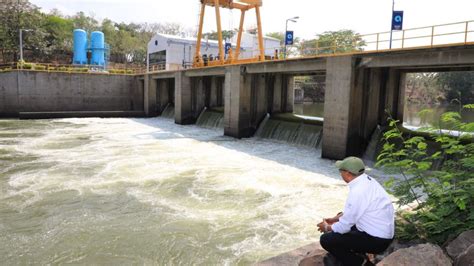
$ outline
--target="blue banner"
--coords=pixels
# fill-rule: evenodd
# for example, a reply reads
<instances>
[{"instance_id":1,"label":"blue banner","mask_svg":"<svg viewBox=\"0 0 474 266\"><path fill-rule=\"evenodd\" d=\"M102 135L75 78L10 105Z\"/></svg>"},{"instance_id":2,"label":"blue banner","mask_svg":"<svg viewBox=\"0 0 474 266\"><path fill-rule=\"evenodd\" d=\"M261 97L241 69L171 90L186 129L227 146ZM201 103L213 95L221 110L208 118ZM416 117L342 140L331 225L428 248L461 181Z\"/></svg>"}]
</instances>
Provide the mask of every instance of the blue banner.
<instances>
[{"instance_id":1,"label":"blue banner","mask_svg":"<svg viewBox=\"0 0 474 266\"><path fill-rule=\"evenodd\" d=\"M292 31L287 31L285 37L285 44L288 45L293 45L294 36L294 32Z\"/></svg>"},{"instance_id":2,"label":"blue banner","mask_svg":"<svg viewBox=\"0 0 474 266\"><path fill-rule=\"evenodd\" d=\"M393 11L392 20L392 30L403 30L403 11Z\"/></svg>"}]
</instances>

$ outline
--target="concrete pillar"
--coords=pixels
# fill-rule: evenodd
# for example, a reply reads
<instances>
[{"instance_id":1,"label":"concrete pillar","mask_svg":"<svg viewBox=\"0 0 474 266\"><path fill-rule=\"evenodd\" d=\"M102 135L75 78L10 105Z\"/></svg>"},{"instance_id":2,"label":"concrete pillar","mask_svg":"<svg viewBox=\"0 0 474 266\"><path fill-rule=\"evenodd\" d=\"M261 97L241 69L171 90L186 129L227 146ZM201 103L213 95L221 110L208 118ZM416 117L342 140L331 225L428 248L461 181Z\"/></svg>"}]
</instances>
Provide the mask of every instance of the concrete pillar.
<instances>
[{"instance_id":1,"label":"concrete pillar","mask_svg":"<svg viewBox=\"0 0 474 266\"><path fill-rule=\"evenodd\" d=\"M400 99L402 96L404 99L404 89L401 89L401 83L405 83L405 78L401 78L405 75L401 75L400 71L395 69L390 69L386 71L387 75L386 79L385 90L384 109L389 111L389 112L394 119L398 119L403 120L403 108L404 104ZM385 113L382 119L382 124L387 124L388 115Z\"/></svg>"},{"instance_id":2,"label":"concrete pillar","mask_svg":"<svg viewBox=\"0 0 474 266\"><path fill-rule=\"evenodd\" d=\"M255 111L257 120L256 121L255 127L257 127L260 122L265 116L267 112L267 106L268 106L266 94L266 78L264 74L260 74L256 77L257 79L256 88L256 96L257 106Z\"/></svg>"},{"instance_id":3,"label":"concrete pillar","mask_svg":"<svg viewBox=\"0 0 474 266\"><path fill-rule=\"evenodd\" d=\"M195 123L195 119L192 107L192 99L191 78L187 77L183 71L180 71L175 73L175 123L184 125L191 124Z\"/></svg>"},{"instance_id":4,"label":"concrete pillar","mask_svg":"<svg viewBox=\"0 0 474 266\"><path fill-rule=\"evenodd\" d=\"M196 119L197 119L199 115L206 105L206 96L210 96L208 95L206 85L208 84L206 83L203 77L196 77L198 78L193 78L191 79L192 99L192 110Z\"/></svg>"},{"instance_id":5,"label":"concrete pillar","mask_svg":"<svg viewBox=\"0 0 474 266\"><path fill-rule=\"evenodd\" d=\"M169 102L170 102L169 95L169 87L168 89L169 81L166 79L160 79L156 81L157 83L157 94L156 92L157 97L156 102L157 100L157 114L161 114L166 107Z\"/></svg>"},{"instance_id":6,"label":"concrete pillar","mask_svg":"<svg viewBox=\"0 0 474 266\"><path fill-rule=\"evenodd\" d=\"M224 94L225 86L225 77L218 77L217 80L217 105L222 107L224 106L225 98L225 92Z\"/></svg>"},{"instance_id":7,"label":"concrete pillar","mask_svg":"<svg viewBox=\"0 0 474 266\"><path fill-rule=\"evenodd\" d=\"M371 136L379 121L382 109L381 96L382 85L385 81L384 80L384 74L382 69L368 69L364 71L364 78L363 101L362 105L363 109L362 122L362 129L361 136L369 142Z\"/></svg>"},{"instance_id":8,"label":"concrete pillar","mask_svg":"<svg viewBox=\"0 0 474 266\"><path fill-rule=\"evenodd\" d=\"M285 86L286 88L286 95L285 108L284 112L288 113L292 113L294 109L294 76L286 76Z\"/></svg>"},{"instance_id":9,"label":"concrete pillar","mask_svg":"<svg viewBox=\"0 0 474 266\"><path fill-rule=\"evenodd\" d=\"M225 99L224 122L224 135L231 136L236 138L251 137L255 130L251 127L250 122L251 100L250 102L251 88L251 76L244 73L242 73L242 68L239 66L234 66L226 68L225 83Z\"/></svg>"},{"instance_id":10,"label":"concrete pillar","mask_svg":"<svg viewBox=\"0 0 474 266\"><path fill-rule=\"evenodd\" d=\"M397 86L398 90L398 101L397 120L404 121L405 99L406 79L406 73L401 73L397 71L394 71L395 75L395 77L398 77L399 82L394 85Z\"/></svg>"},{"instance_id":11,"label":"concrete pillar","mask_svg":"<svg viewBox=\"0 0 474 266\"><path fill-rule=\"evenodd\" d=\"M276 74L275 77L274 81L273 94L273 104L272 113L277 113L282 112L282 104L281 106L282 100L282 75L280 74Z\"/></svg>"},{"instance_id":12,"label":"concrete pillar","mask_svg":"<svg viewBox=\"0 0 474 266\"><path fill-rule=\"evenodd\" d=\"M349 127L351 97L351 93L355 79L354 59L350 56L342 56L338 57L327 57L327 64L326 85L325 98L324 119L322 148L322 158L341 159L347 156L347 151Z\"/></svg>"},{"instance_id":13,"label":"concrete pillar","mask_svg":"<svg viewBox=\"0 0 474 266\"><path fill-rule=\"evenodd\" d=\"M214 76L210 78L210 100L209 107L217 107L218 105L218 84L218 78Z\"/></svg>"},{"instance_id":14,"label":"concrete pillar","mask_svg":"<svg viewBox=\"0 0 474 266\"><path fill-rule=\"evenodd\" d=\"M144 109L146 116L150 117L155 116L157 115L156 108L156 89L157 85L155 79L152 79L150 75L145 75L143 84L144 88Z\"/></svg>"}]
</instances>

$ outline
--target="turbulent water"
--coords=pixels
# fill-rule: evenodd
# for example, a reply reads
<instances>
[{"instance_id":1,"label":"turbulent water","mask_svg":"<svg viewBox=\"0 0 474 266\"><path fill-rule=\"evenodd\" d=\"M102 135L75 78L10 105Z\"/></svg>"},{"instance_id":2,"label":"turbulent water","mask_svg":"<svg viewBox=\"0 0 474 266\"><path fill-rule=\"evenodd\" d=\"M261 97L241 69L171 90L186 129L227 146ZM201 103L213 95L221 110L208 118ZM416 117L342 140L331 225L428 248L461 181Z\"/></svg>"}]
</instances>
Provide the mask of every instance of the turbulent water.
<instances>
[{"instance_id":1,"label":"turbulent water","mask_svg":"<svg viewBox=\"0 0 474 266\"><path fill-rule=\"evenodd\" d=\"M264 138L282 141L288 143L303 146L315 148L319 146L322 136L322 126L309 124L304 124L300 122L290 122L271 118L267 117L262 123L257 131L255 135L260 138Z\"/></svg>"},{"instance_id":2,"label":"turbulent water","mask_svg":"<svg viewBox=\"0 0 474 266\"><path fill-rule=\"evenodd\" d=\"M201 127L217 129L223 129L224 127L224 113L211 110L204 110L200 115L195 124Z\"/></svg>"},{"instance_id":3,"label":"turbulent water","mask_svg":"<svg viewBox=\"0 0 474 266\"><path fill-rule=\"evenodd\" d=\"M348 190L330 161L321 160L319 150L254 139L237 140L222 136L221 130L212 130L191 126L179 126L169 119L65 119L32 121L0 120L0 243L0 256L3 265L22 264L102 264L217 265L234 264L247 265L315 241L318 237L315 224L324 216L332 215L342 208Z\"/></svg>"}]
</instances>

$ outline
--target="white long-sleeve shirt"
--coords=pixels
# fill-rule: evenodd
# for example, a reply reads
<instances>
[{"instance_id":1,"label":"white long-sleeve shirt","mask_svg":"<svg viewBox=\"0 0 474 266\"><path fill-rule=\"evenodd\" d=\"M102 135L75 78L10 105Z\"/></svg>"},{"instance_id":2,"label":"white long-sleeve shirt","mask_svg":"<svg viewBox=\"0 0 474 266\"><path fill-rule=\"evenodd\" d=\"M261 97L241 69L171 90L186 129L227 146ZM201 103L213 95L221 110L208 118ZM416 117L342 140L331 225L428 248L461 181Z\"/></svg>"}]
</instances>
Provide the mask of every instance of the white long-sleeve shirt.
<instances>
[{"instance_id":1,"label":"white long-sleeve shirt","mask_svg":"<svg viewBox=\"0 0 474 266\"><path fill-rule=\"evenodd\" d=\"M343 234L349 232L354 224L358 230L365 232L372 236L387 239L392 239L394 235L394 209L391 201L387 193L377 181L366 174L363 174L348 183L350 191L347 199L342 217L335 223L331 227L334 232Z\"/></svg>"}]
</instances>

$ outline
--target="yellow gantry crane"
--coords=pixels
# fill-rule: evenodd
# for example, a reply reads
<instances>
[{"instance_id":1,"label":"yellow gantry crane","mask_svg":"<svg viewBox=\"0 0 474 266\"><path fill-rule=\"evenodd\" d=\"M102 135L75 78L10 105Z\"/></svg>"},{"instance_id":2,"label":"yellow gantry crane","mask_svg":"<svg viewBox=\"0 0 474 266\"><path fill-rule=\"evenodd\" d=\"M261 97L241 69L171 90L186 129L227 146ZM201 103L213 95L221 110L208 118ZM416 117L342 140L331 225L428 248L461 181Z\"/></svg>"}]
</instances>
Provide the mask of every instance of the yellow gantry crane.
<instances>
[{"instance_id":1,"label":"yellow gantry crane","mask_svg":"<svg viewBox=\"0 0 474 266\"><path fill-rule=\"evenodd\" d=\"M201 67L205 66L201 53L201 44L203 27L205 12L205 7L208 6L215 7L216 17L219 48L219 55L217 60L213 61L207 62L208 67L209 66L244 63L248 62L265 61L265 55L260 12L260 8L262 5L262 0L200 0L201 6L199 29L194 60L193 67ZM248 10L255 9L256 13L258 31L259 51L260 52L259 57L247 59L239 59L245 14ZM230 50L227 60L225 58L222 33L220 11L220 7L230 9L239 9L241 12L240 24L235 51Z\"/></svg>"}]
</instances>

